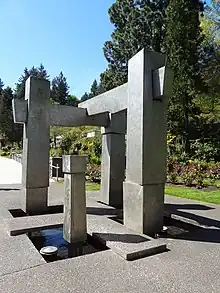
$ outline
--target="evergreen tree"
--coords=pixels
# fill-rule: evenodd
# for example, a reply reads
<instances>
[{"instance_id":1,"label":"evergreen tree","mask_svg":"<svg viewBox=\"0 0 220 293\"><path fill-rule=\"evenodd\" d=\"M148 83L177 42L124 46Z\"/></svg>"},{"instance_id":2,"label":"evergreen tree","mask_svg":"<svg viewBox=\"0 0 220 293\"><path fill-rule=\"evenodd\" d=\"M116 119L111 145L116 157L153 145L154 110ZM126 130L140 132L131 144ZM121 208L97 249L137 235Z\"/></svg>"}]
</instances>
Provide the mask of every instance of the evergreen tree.
<instances>
[{"instance_id":1,"label":"evergreen tree","mask_svg":"<svg viewBox=\"0 0 220 293\"><path fill-rule=\"evenodd\" d=\"M81 98L80 101L81 102L83 102L89 99L89 95L86 91Z\"/></svg>"},{"instance_id":2,"label":"evergreen tree","mask_svg":"<svg viewBox=\"0 0 220 293\"><path fill-rule=\"evenodd\" d=\"M218 34L220 31L220 0L211 0L211 4L208 6L206 6L206 10L205 10L207 13L209 17L215 24L215 29L217 32Z\"/></svg>"},{"instance_id":3,"label":"evergreen tree","mask_svg":"<svg viewBox=\"0 0 220 293\"><path fill-rule=\"evenodd\" d=\"M127 70L128 60L140 50L143 48L148 48L159 52L163 50L164 32L165 34L164 25L165 8L167 4L167 0L157 0L153 1L147 0L133 0L129 1L125 0L116 0L109 10L110 21L116 27L111 37L111 41L107 41L104 45L104 54L109 64L108 69L103 73L100 76L102 87L105 91L122 84L127 81Z\"/></svg>"},{"instance_id":4,"label":"evergreen tree","mask_svg":"<svg viewBox=\"0 0 220 293\"><path fill-rule=\"evenodd\" d=\"M76 96L72 95L68 95L67 100L67 101L66 105L70 106L74 106L77 107L79 103L79 101Z\"/></svg>"},{"instance_id":5,"label":"evergreen tree","mask_svg":"<svg viewBox=\"0 0 220 293\"><path fill-rule=\"evenodd\" d=\"M37 77L44 79L49 80L49 76L46 69L45 68L42 63L41 63L39 67L37 69Z\"/></svg>"},{"instance_id":6,"label":"evergreen tree","mask_svg":"<svg viewBox=\"0 0 220 293\"><path fill-rule=\"evenodd\" d=\"M49 80L49 76L47 72L42 64L39 64L41 65L37 68L34 67L34 66L30 69L27 68L27 66L24 70L24 72L19 79L15 86L15 98L19 98L20 99L24 98L25 94L25 83L27 79L31 76L37 77Z\"/></svg>"},{"instance_id":7,"label":"evergreen tree","mask_svg":"<svg viewBox=\"0 0 220 293\"><path fill-rule=\"evenodd\" d=\"M95 79L92 84L91 86L89 98L92 98L98 95L99 93L99 87L96 79Z\"/></svg>"},{"instance_id":8,"label":"evergreen tree","mask_svg":"<svg viewBox=\"0 0 220 293\"><path fill-rule=\"evenodd\" d=\"M3 108L2 114L0 116L0 132L3 137L8 141L12 143L15 142L19 143L22 139L22 135L23 129L22 125L18 124L15 124L13 120L12 105L13 93L12 88L8 87L2 90Z\"/></svg>"},{"instance_id":9,"label":"evergreen tree","mask_svg":"<svg viewBox=\"0 0 220 293\"><path fill-rule=\"evenodd\" d=\"M169 59L170 65L174 72L173 96L170 100L169 111L169 127L175 134L182 133L182 142L184 151L189 151L190 146L189 143L189 118L192 113L191 111L192 107L192 95L197 84L201 81L198 74L199 72L198 64L199 54L199 48L202 42L202 38L199 17L200 13L203 9L203 4L198 0L170 0L166 12L166 49Z\"/></svg>"},{"instance_id":10,"label":"evergreen tree","mask_svg":"<svg viewBox=\"0 0 220 293\"><path fill-rule=\"evenodd\" d=\"M51 99L58 103L59 104L64 105L68 104L67 103L69 92L69 88L66 77L65 78L61 70L59 76L55 77L52 81L51 95Z\"/></svg>"},{"instance_id":11,"label":"evergreen tree","mask_svg":"<svg viewBox=\"0 0 220 293\"><path fill-rule=\"evenodd\" d=\"M0 92L4 86L4 84L2 80L1 79L0 77Z\"/></svg>"}]
</instances>

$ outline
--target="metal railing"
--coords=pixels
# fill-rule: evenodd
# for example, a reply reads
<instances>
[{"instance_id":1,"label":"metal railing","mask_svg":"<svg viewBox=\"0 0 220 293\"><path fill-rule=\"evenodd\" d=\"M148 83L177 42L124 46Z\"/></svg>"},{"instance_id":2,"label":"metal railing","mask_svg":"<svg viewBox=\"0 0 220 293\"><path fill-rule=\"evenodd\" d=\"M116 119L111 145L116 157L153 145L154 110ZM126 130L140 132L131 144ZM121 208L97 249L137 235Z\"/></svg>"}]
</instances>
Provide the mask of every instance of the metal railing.
<instances>
[{"instance_id":1,"label":"metal railing","mask_svg":"<svg viewBox=\"0 0 220 293\"><path fill-rule=\"evenodd\" d=\"M51 175L52 178L52 168L56 169L56 180L58 183L59 177L59 170L60 168L58 164L55 166L51 164L50 163Z\"/></svg>"},{"instance_id":2,"label":"metal railing","mask_svg":"<svg viewBox=\"0 0 220 293\"><path fill-rule=\"evenodd\" d=\"M52 165L52 162L50 157L50 176L52 179L52 170L53 168L56 169L56 180L58 183L59 179L59 170L60 168L58 164L55 166L56 165ZM22 154L18 154L14 153L16 154L12 154L11 158L16 161L22 164Z\"/></svg>"}]
</instances>

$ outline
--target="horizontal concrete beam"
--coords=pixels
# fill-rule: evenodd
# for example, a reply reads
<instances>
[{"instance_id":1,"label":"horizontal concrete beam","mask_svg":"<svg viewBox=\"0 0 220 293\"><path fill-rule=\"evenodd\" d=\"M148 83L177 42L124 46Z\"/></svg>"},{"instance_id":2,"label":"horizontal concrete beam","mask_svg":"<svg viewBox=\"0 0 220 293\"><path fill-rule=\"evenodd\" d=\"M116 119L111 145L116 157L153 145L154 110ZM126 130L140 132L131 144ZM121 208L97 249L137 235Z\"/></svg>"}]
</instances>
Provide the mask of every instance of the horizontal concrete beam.
<instances>
[{"instance_id":1,"label":"horizontal concrete beam","mask_svg":"<svg viewBox=\"0 0 220 293\"><path fill-rule=\"evenodd\" d=\"M12 100L13 118L15 123L19 123L22 124L26 122L27 118L27 109L28 101L23 99L14 99Z\"/></svg>"},{"instance_id":2,"label":"horizontal concrete beam","mask_svg":"<svg viewBox=\"0 0 220 293\"><path fill-rule=\"evenodd\" d=\"M79 104L78 107L82 108L86 108L89 115L93 115L102 112L106 111L112 113L116 113L121 111L127 109L128 97L127 89L128 85L127 83L123 84L123 85L113 89L86 101ZM172 70L164 66L154 71L153 72L153 95L155 100L160 99L165 95L170 96L172 88L172 78L169 77L172 75ZM166 84L168 80L169 84Z\"/></svg>"},{"instance_id":3,"label":"horizontal concrete beam","mask_svg":"<svg viewBox=\"0 0 220 293\"><path fill-rule=\"evenodd\" d=\"M96 115L88 115L86 109L78 108L78 107L59 105L55 104L53 105L49 105L49 117L50 125L53 126L62 126L66 127L83 126L107 126L109 123L109 115L107 112L103 113L100 113Z\"/></svg>"},{"instance_id":4,"label":"horizontal concrete beam","mask_svg":"<svg viewBox=\"0 0 220 293\"><path fill-rule=\"evenodd\" d=\"M127 101L128 97L127 90L127 83L123 84L123 85L106 92L86 101L79 104L78 107L82 108L86 108L89 115L92 115L100 113L105 112L115 113L126 109L127 107Z\"/></svg>"}]
</instances>

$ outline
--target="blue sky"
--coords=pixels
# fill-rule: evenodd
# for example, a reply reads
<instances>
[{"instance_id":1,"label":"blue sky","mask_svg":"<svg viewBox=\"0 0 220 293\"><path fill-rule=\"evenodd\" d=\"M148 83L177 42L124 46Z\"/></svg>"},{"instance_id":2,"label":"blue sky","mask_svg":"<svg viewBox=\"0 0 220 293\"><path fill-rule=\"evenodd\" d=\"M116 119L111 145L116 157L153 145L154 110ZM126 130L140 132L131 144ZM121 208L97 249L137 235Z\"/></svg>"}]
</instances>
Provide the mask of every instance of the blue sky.
<instances>
[{"instance_id":1,"label":"blue sky","mask_svg":"<svg viewBox=\"0 0 220 293\"><path fill-rule=\"evenodd\" d=\"M107 65L102 49L105 41L109 40L113 27L109 20L108 13L108 9L114 1L112 0L49 0L0 0L0 8L1 14L0 19L1 35L0 58L0 77L6 85L13 87L22 73L25 67L37 66L42 62L51 77L58 75L61 70L67 78L71 93L79 97L85 92L89 90L92 82L95 78L99 79L99 74L104 71Z\"/></svg>"}]
</instances>

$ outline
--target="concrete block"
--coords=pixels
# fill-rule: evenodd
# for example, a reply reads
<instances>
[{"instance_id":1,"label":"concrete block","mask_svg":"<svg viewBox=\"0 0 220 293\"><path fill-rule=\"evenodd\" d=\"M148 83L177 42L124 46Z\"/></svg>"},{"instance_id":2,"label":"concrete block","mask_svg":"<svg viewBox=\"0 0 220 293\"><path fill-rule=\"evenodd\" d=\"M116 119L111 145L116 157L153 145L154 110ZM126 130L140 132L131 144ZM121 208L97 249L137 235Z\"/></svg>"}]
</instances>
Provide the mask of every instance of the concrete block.
<instances>
[{"instance_id":1,"label":"concrete block","mask_svg":"<svg viewBox=\"0 0 220 293\"><path fill-rule=\"evenodd\" d=\"M146 234L151 235L162 230L163 225L164 207L164 184L152 185L146 185L142 186L134 183L128 182L124 182L123 186L124 188L124 222L125 226L137 232Z\"/></svg>"},{"instance_id":2,"label":"concrete block","mask_svg":"<svg viewBox=\"0 0 220 293\"><path fill-rule=\"evenodd\" d=\"M50 229L63 226L63 216L62 212L57 214L53 214L39 215L31 216L16 218L12 218L5 220L5 223L7 227L7 230L10 235L11 236L15 236L20 235L25 233L38 231L41 229L46 229L50 228Z\"/></svg>"},{"instance_id":3,"label":"concrete block","mask_svg":"<svg viewBox=\"0 0 220 293\"><path fill-rule=\"evenodd\" d=\"M153 99L157 100L161 100L164 96L166 97L170 97L172 94L173 73L173 71L169 68L166 66L165 66L158 69L153 72Z\"/></svg>"},{"instance_id":4,"label":"concrete block","mask_svg":"<svg viewBox=\"0 0 220 293\"><path fill-rule=\"evenodd\" d=\"M28 100L28 120L24 127L23 146L23 150L22 179L22 183L25 188L40 188L49 186L49 124L48 109L47 111L48 104L50 87L50 83L46 80L40 79L34 77L30 77L26 82L25 95L25 99Z\"/></svg>"},{"instance_id":5,"label":"concrete block","mask_svg":"<svg viewBox=\"0 0 220 293\"><path fill-rule=\"evenodd\" d=\"M150 164L151 160L152 152L155 152L155 137L160 136L163 130L158 133L158 126L156 129L153 121L153 116L156 114L154 110L154 103L158 103L157 101L153 101L152 72L157 69L165 65L166 59L165 55L144 49L129 60L128 81L128 98L127 121L127 139L126 180L137 183L141 185L148 184L160 183L164 181L164 174L154 177L155 173L149 178L153 167L159 171L159 167L154 164ZM161 104L162 112L166 111L164 98ZM164 144L160 146L164 149ZM160 152L156 154L160 156ZM157 150L160 148L157 145Z\"/></svg>"},{"instance_id":6,"label":"concrete block","mask_svg":"<svg viewBox=\"0 0 220 293\"><path fill-rule=\"evenodd\" d=\"M86 166L87 156L71 155L64 155L63 158L63 172L66 173L70 174L81 173L85 173L86 169Z\"/></svg>"},{"instance_id":7,"label":"concrete block","mask_svg":"<svg viewBox=\"0 0 220 293\"><path fill-rule=\"evenodd\" d=\"M166 251L166 244L163 240L159 239L154 239L148 236L141 233L136 232L115 221L108 218L103 218L91 216L87 216L88 222L88 233L94 237L99 239L102 243L111 249L111 250L127 260L133 260L152 255L158 253Z\"/></svg>"},{"instance_id":8,"label":"concrete block","mask_svg":"<svg viewBox=\"0 0 220 293\"><path fill-rule=\"evenodd\" d=\"M85 108L87 109L89 115L92 115L100 113L105 112L115 113L126 109L127 107L127 101L128 97L127 92L127 83L120 86L102 94L95 97L79 104L78 107Z\"/></svg>"},{"instance_id":9,"label":"concrete block","mask_svg":"<svg viewBox=\"0 0 220 293\"><path fill-rule=\"evenodd\" d=\"M46 263L39 253L29 240L26 235L21 235L14 238L10 237L0 239L0 256L1 254L0 263L0 274L1 278L6 275L13 275L13 273L20 271L27 270L34 267L42 265ZM0 292L5 292L7 286L3 288L0 288ZM17 292L17 288L20 286L15 286L12 292Z\"/></svg>"},{"instance_id":10,"label":"concrete block","mask_svg":"<svg viewBox=\"0 0 220 293\"><path fill-rule=\"evenodd\" d=\"M44 212L47 208L47 203L48 187L45 187L41 188L23 188L23 192L25 196L26 200L26 213L29 215L39 214Z\"/></svg>"},{"instance_id":11,"label":"concrete block","mask_svg":"<svg viewBox=\"0 0 220 293\"><path fill-rule=\"evenodd\" d=\"M21 99L14 99L12 100L13 118L15 123L22 123L20 124L26 123L27 119L27 107L28 105L27 100Z\"/></svg>"},{"instance_id":12,"label":"concrete block","mask_svg":"<svg viewBox=\"0 0 220 293\"><path fill-rule=\"evenodd\" d=\"M109 115L110 123L109 121L109 126L101 128L101 133L104 134L109 133L126 134L127 126L127 110L122 110L122 111L115 113L110 113Z\"/></svg>"},{"instance_id":13,"label":"concrete block","mask_svg":"<svg viewBox=\"0 0 220 293\"><path fill-rule=\"evenodd\" d=\"M67 127L80 126L88 125L89 126L107 126L109 122L109 118L107 112L89 116L86 109L71 106L59 105L55 104L53 105L49 105L49 115L50 125L53 126L63 126Z\"/></svg>"},{"instance_id":14,"label":"concrete block","mask_svg":"<svg viewBox=\"0 0 220 293\"><path fill-rule=\"evenodd\" d=\"M102 136L102 150L101 173L101 201L112 206L117 207L122 207L123 203L123 183L125 176L125 134L106 134Z\"/></svg>"},{"instance_id":15,"label":"concrete block","mask_svg":"<svg viewBox=\"0 0 220 293\"><path fill-rule=\"evenodd\" d=\"M65 190L64 203L64 217L63 236L66 241L70 243L84 242L87 238L87 232L86 209L86 204L85 181L85 173L79 174L65 174L64 179Z\"/></svg>"}]
</instances>

